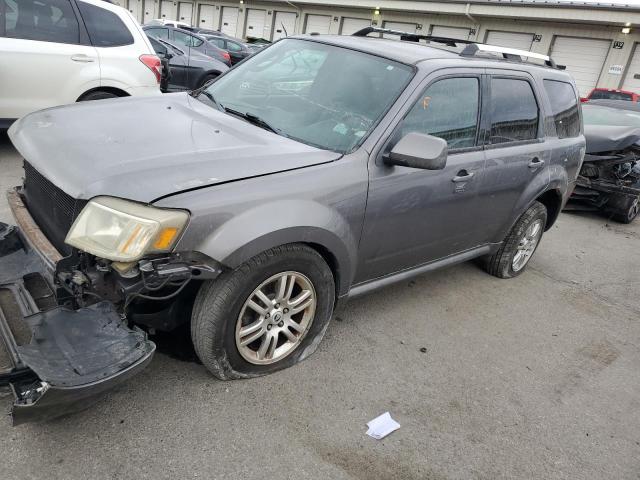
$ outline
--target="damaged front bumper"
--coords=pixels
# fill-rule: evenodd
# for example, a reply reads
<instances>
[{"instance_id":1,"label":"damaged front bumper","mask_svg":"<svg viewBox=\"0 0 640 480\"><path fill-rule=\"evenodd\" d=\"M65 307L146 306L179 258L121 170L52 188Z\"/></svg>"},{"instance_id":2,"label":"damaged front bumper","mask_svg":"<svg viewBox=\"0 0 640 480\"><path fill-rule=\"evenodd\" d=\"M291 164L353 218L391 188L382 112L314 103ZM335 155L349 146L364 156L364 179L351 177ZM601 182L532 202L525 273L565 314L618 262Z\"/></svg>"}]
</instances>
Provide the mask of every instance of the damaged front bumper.
<instances>
[{"instance_id":1,"label":"damaged front bumper","mask_svg":"<svg viewBox=\"0 0 640 480\"><path fill-rule=\"evenodd\" d=\"M13 424L47 420L86 408L102 393L137 374L151 362L155 347L142 330L128 327L112 303L103 301L77 310L58 305L53 277L56 263L62 258L35 224L16 192L10 192L9 200L18 228L0 223L0 384L10 385L15 397L12 412Z\"/></svg>"}]
</instances>

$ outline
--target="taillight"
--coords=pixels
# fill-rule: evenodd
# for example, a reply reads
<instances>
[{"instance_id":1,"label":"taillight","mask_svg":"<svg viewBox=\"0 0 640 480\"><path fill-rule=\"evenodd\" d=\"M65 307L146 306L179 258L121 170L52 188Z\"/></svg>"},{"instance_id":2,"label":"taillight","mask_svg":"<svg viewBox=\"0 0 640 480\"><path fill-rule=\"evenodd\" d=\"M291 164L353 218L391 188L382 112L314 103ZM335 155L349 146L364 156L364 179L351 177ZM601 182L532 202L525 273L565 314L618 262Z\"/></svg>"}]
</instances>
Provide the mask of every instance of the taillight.
<instances>
[{"instance_id":1,"label":"taillight","mask_svg":"<svg viewBox=\"0 0 640 480\"><path fill-rule=\"evenodd\" d=\"M160 59L156 55L144 54L139 57L140 61L151 70L154 74L158 83L162 82L161 81L162 73L162 65Z\"/></svg>"},{"instance_id":2,"label":"taillight","mask_svg":"<svg viewBox=\"0 0 640 480\"><path fill-rule=\"evenodd\" d=\"M230 60L230 54L228 52L224 51L223 50L222 54L225 59L226 60Z\"/></svg>"}]
</instances>

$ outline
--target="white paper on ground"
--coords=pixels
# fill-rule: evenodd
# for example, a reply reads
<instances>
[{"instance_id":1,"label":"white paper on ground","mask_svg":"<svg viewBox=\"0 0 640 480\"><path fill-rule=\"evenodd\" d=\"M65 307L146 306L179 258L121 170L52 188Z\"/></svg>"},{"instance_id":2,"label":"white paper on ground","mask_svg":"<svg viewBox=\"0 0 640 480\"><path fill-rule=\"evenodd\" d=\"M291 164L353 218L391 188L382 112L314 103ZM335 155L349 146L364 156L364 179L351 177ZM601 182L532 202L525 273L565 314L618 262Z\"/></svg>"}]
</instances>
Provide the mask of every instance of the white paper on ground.
<instances>
[{"instance_id":1,"label":"white paper on ground","mask_svg":"<svg viewBox=\"0 0 640 480\"><path fill-rule=\"evenodd\" d=\"M389 411L385 413L381 415L367 423L368 428L367 435L368 435L376 439L381 439L388 435L394 431L400 428L400 424L391 418Z\"/></svg>"}]
</instances>

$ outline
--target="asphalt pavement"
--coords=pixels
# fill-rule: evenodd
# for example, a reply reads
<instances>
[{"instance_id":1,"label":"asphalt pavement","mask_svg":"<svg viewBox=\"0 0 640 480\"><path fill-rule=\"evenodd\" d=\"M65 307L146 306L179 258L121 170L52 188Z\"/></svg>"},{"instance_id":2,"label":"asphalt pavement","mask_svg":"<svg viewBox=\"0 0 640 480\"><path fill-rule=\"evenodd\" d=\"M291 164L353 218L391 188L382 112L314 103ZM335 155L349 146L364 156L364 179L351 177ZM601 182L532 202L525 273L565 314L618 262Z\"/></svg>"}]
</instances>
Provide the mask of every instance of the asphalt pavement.
<instances>
[{"instance_id":1,"label":"asphalt pavement","mask_svg":"<svg viewBox=\"0 0 640 480\"><path fill-rule=\"evenodd\" d=\"M11 427L9 419L0 417L0 479L376 479L640 479L640 221L626 226L597 215L564 214L545 236L527 271L517 279L501 280L489 276L472 263L453 266L351 301L332 323L318 351L299 366L263 378L225 382L214 379L200 364L160 352L143 374L106 395L89 410L47 423ZM20 160L4 136L0 138L0 189L4 191L21 180ZM388 410L402 427L381 441L365 436L366 422ZM9 411L11 396L0 392L0 409ZM11 220L5 201L0 200L0 221Z\"/></svg>"}]
</instances>

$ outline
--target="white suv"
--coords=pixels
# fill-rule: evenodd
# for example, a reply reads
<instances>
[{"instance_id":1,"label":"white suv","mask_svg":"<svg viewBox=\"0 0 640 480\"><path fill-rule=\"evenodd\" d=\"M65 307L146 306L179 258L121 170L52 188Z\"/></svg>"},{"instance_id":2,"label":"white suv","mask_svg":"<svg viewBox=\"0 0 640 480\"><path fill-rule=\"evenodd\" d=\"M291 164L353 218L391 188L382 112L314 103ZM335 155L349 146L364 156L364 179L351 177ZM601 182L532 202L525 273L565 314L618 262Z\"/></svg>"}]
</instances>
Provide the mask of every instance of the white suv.
<instances>
[{"instance_id":1,"label":"white suv","mask_svg":"<svg viewBox=\"0 0 640 480\"><path fill-rule=\"evenodd\" d=\"M0 110L0 128L6 128L16 119L30 112L53 106L81 101L116 97L160 94L161 63L137 21L127 10L104 0L0 0Z\"/></svg>"}]
</instances>

